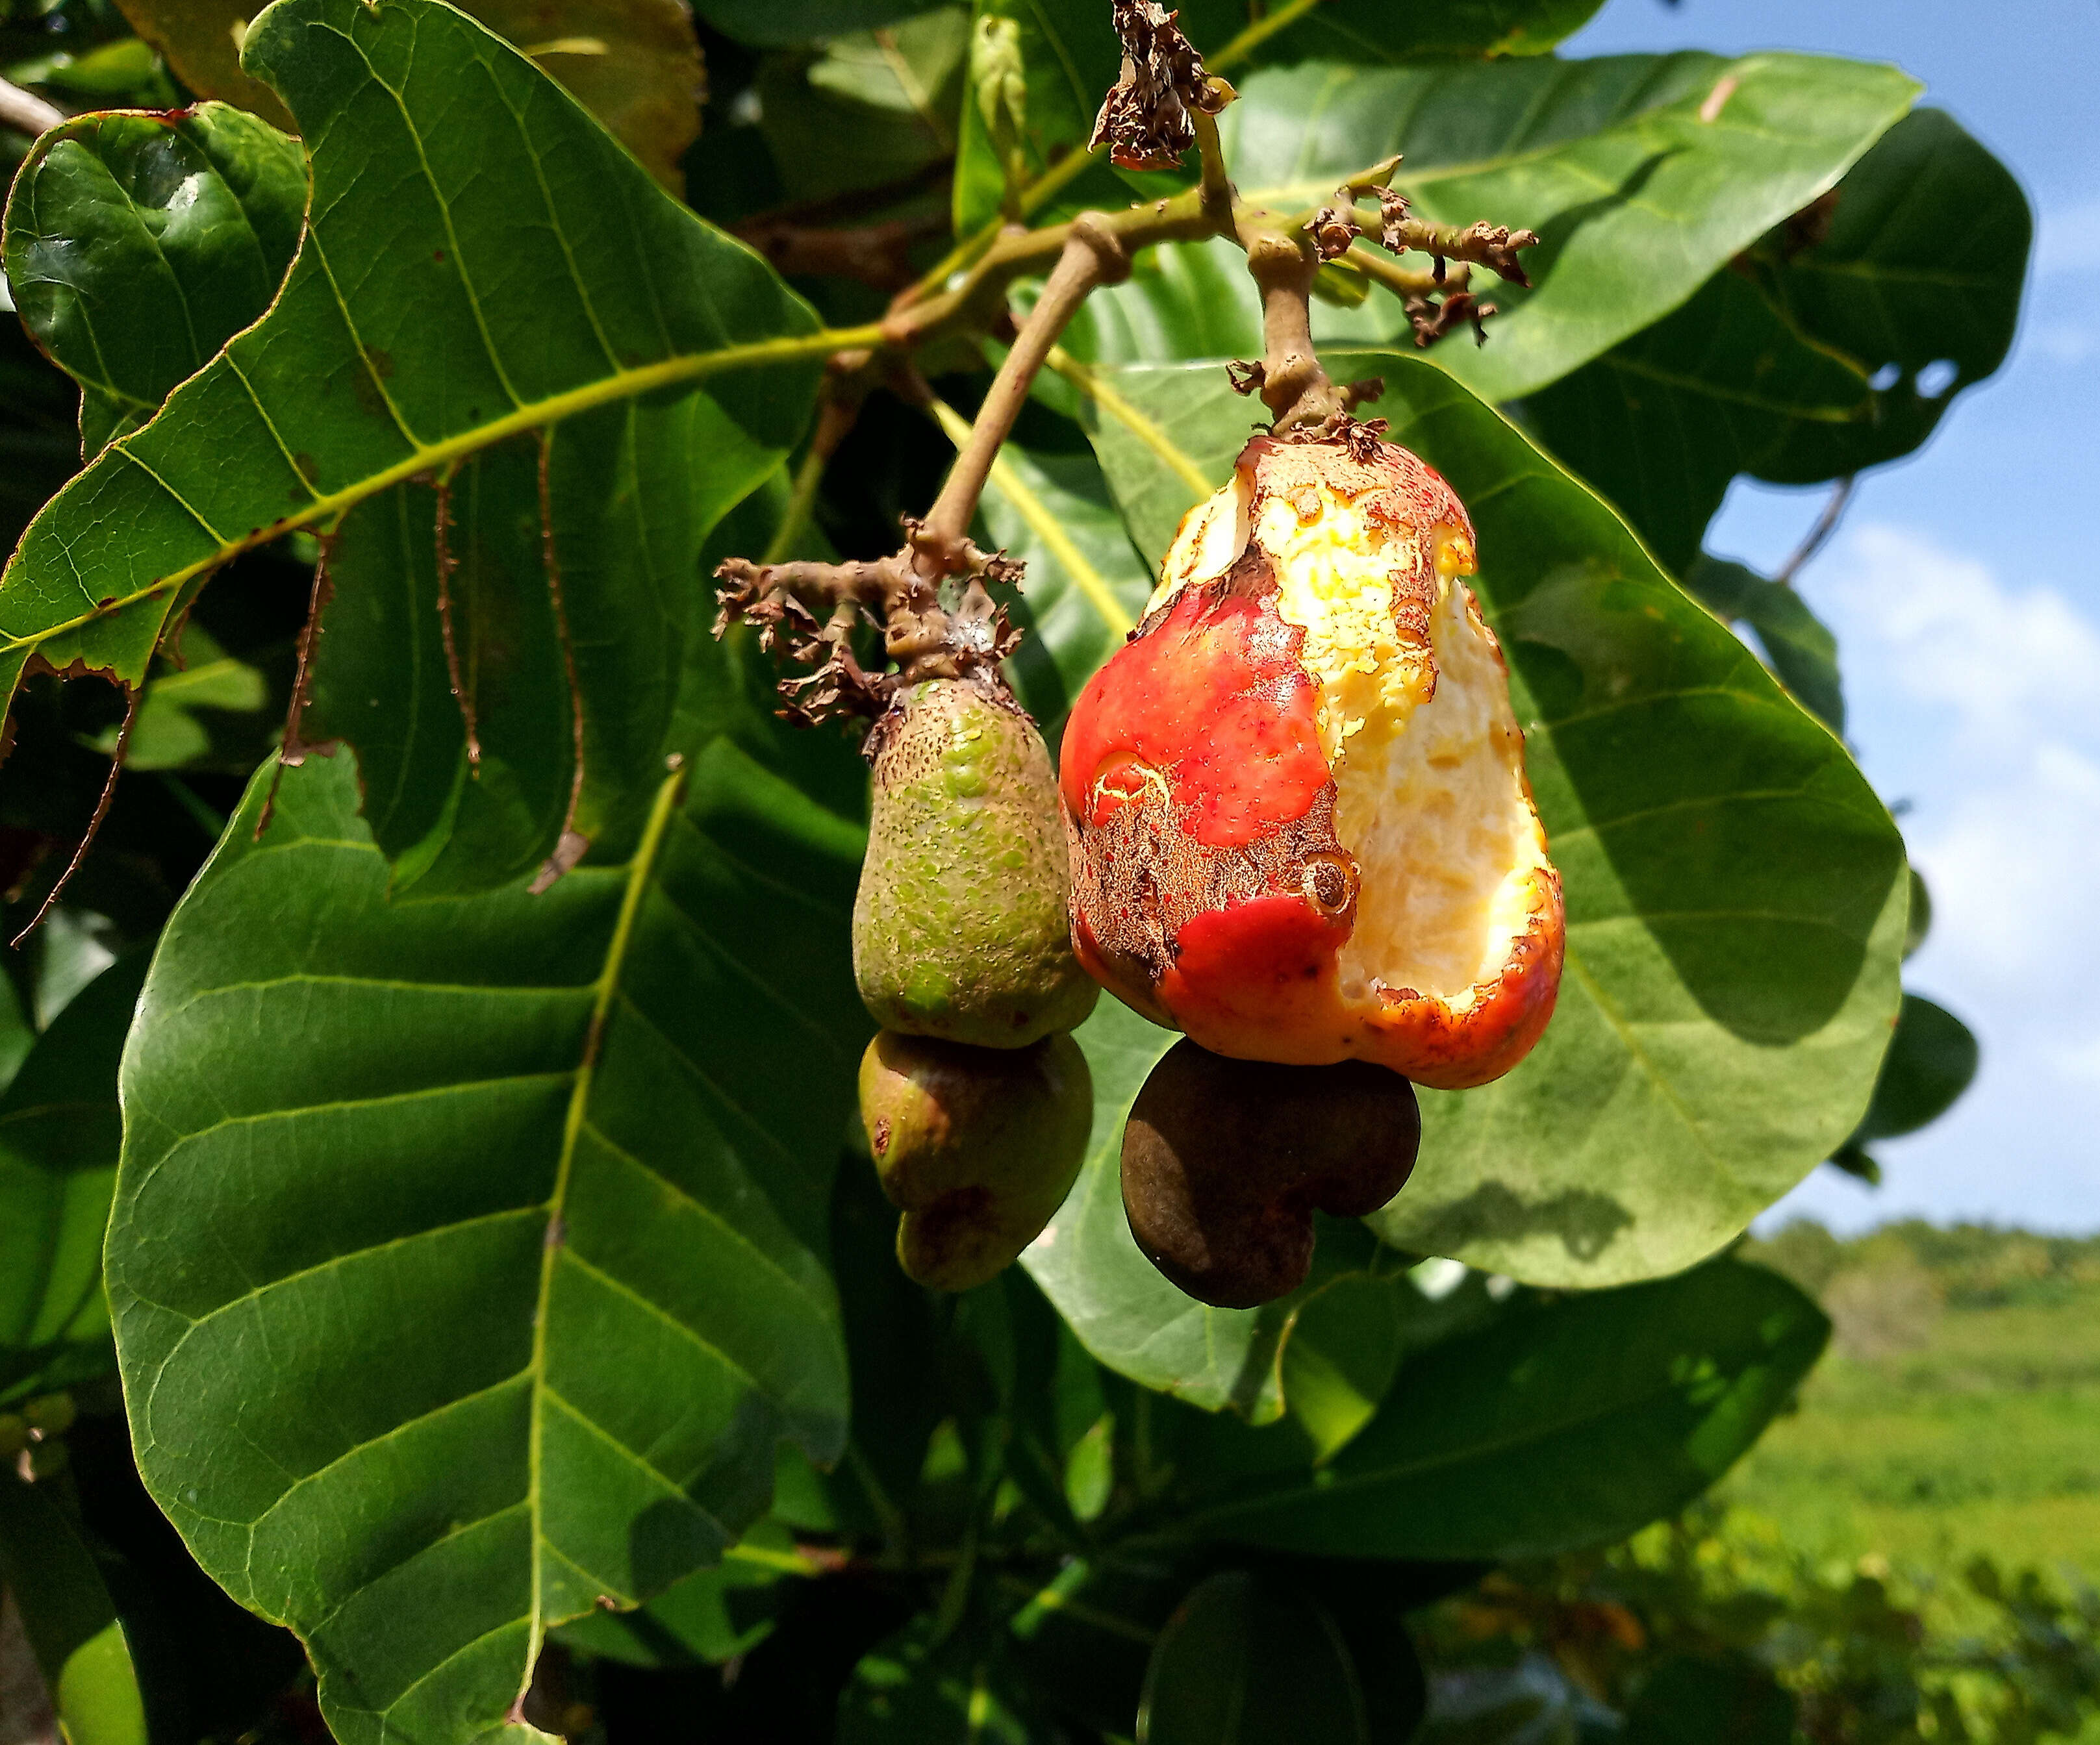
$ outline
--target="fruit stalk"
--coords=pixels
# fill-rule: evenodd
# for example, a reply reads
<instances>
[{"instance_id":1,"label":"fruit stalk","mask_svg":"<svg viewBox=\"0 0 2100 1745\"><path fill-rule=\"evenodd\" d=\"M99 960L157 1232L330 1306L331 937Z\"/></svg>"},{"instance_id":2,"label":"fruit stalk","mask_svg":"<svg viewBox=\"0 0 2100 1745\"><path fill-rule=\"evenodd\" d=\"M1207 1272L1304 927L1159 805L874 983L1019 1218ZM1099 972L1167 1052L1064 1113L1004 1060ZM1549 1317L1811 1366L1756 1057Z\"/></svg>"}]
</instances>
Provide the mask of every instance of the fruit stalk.
<instances>
[{"instance_id":1,"label":"fruit stalk","mask_svg":"<svg viewBox=\"0 0 2100 1745\"><path fill-rule=\"evenodd\" d=\"M1095 287L1127 276L1129 254L1111 227L1090 214L1074 221L1044 289L998 372L979 409L969 436L929 513L913 534L911 544L920 571L936 577L959 573L956 567L986 478L1029 394L1034 378L1073 315Z\"/></svg>"}]
</instances>

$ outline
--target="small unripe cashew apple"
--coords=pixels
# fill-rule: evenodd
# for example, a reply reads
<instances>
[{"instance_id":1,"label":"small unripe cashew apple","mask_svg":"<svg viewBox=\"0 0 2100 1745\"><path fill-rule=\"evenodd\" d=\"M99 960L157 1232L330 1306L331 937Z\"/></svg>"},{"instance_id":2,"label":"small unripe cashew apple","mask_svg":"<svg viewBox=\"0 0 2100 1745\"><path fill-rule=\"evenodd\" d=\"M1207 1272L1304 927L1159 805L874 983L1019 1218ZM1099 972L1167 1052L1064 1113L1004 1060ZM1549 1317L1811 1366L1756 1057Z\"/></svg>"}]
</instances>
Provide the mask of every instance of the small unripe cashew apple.
<instances>
[{"instance_id":1,"label":"small unripe cashew apple","mask_svg":"<svg viewBox=\"0 0 2100 1745\"><path fill-rule=\"evenodd\" d=\"M1403 1077L1362 1061L1311 1069L1226 1060L1183 1039L1167 1051L1145 1082L1126 1125L1122 1153L1122 1188L1128 1223L1140 1248L1169 1280L1192 1296L1218 1307L1250 1307L1286 1294L1305 1280L1314 1249L1314 1210L1339 1216L1367 1216L1401 1191L1416 1161L1421 1126L1413 1086Z\"/></svg>"},{"instance_id":2,"label":"small unripe cashew apple","mask_svg":"<svg viewBox=\"0 0 2100 1745\"><path fill-rule=\"evenodd\" d=\"M1562 897L1529 787L1501 650L1463 579L1475 571L1473 530L1444 479L1413 455L1357 430L1352 439L1256 438L1241 454L1231 483L1185 517L1140 628L1083 690L1064 734L1059 783L1072 834L1074 941L1086 967L1134 1009L1220 1055L1283 1064L1371 1061L1432 1087L1474 1086L1506 1073L1530 1048L1551 1017L1564 954Z\"/></svg>"},{"instance_id":3,"label":"small unripe cashew apple","mask_svg":"<svg viewBox=\"0 0 2100 1745\"><path fill-rule=\"evenodd\" d=\"M1047 751L1029 717L1008 698L969 679L935 679L908 688L872 732L873 794L869 842L855 904L852 934L855 980L871 1015L889 1029L993 1048L1021 1048L1085 1020L1098 991L1073 954L1068 918L1068 848Z\"/></svg>"},{"instance_id":4,"label":"small unripe cashew apple","mask_svg":"<svg viewBox=\"0 0 2100 1745\"><path fill-rule=\"evenodd\" d=\"M860 1109L883 1190L903 1212L896 1243L904 1271L920 1283L949 1292L965 1291L997 1276L1043 1229L1065 1198L1083 1160L1094 1113L1092 1077L1083 1054L1069 1034L1055 1034L1023 1049L990 1049L884 1030L863 1055L859 1077Z\"/></svg>"}]
</instances>

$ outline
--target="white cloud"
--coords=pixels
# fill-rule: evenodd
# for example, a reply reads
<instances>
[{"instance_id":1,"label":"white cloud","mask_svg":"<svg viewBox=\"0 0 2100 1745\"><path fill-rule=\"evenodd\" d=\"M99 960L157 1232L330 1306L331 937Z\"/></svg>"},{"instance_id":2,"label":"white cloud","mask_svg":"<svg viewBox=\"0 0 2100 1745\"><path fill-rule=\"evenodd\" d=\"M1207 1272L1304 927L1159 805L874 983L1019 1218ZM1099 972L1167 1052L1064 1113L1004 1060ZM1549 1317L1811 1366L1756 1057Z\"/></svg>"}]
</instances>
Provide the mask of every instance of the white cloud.
<instances>
[{"instance_id":1,"label":"white cloud","mask_svg":"<svg viewBox=\"0 0 2100 1745\"><path fill-rule=\"evenodd\" d=\"M2043 207L2037 214L2035 266L2038 275L2081 274L2100 270L2100 198L2092 198L2067 205Z\"/></svg>"},{"instance_id":2,"label":"white cloud","mask_svg":"<svg viewBox=\"0 0 2100 1745\"><path fill-rule=\"evenodd\" d=\"M2053 364L2067 368L2080 364L2100 353L2100 330L2071 322L2050 319L2032 329L2027 342Z\"/></svg>"},{"instance_id":3,"label":"white cloud","mask_svg":"<svg viewBox=\"0 0 2100 1745\"><path fill-rule=\"evenodd\" d=\"M2058 590L2043 584L2012 589L1985 563L1956 555L1907 531L1880 523L1856 529L1819 578L1839 618L1843 654L1861 642L1881 645L1874 652L1891 662L1893 684L1909 698L1948 710L1961 721L1966 753L2026 753L2044 742L2050 727L2093 732L2091 698L2100 672L2100 629Z\"/></svg>"},{"instance_id":4,"label":"white cloud","mask_svg":"<svg viewBox=\"0 0 2100 1745\"><path fill-rule=\"evenodd\" d=\"M2064 1164L2092 1153L2090 1135L2100 1103L2100 622L2058 587L2018 579L1996 564L1951 551L1907 529L1869 523L1849 532L1817 569L1815 601L1833 621L1868 771L1887 792L1915 802L1904 822L1908 848L1933 897L1933 932L1905 980L1949 1006L1975 1029L1984 1047L1983 1073L1953 1118L1907 1144L1913 1169L1935 1159L1950 1205L1988 1202L1988 1183L1974 1177L1975 1135L1996 1132L2035 1170L2036 1205L2058 1205L2050 1220L2092 1214L2068 1210Z\"/></svg>"},{"instance_id":5,"label":"white cloud","mask_svg":"<svg viewBox=\"0 0 2100 1745\"><path fill-rule=\"evenodd\" d=\"M1951 804L1936 806L1912 831L1912 853L1932 892L1935 916L1932 965L1939 972L2008 1002L2017 1014L2046 1004L2053 1014L2041 1020L2056 1055L2066 1028L2089 1029L2093 989L2100 985L2100 906L2093 893L2093 870L2100 862L2100 763L2058 739L2046 739L1972 786L1965 781Z\"/></svg>"}]
</instances>

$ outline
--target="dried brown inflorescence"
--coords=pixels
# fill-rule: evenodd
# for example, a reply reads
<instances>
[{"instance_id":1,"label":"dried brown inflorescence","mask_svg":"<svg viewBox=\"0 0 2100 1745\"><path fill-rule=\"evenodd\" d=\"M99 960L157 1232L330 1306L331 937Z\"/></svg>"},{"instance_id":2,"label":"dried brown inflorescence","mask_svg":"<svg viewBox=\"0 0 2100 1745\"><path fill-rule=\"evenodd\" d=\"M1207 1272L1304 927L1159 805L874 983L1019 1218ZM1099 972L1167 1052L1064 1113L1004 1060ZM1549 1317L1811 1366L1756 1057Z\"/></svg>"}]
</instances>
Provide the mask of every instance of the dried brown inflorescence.
<instances>
[{"instance_id":1,"label":"dried brown inflorescence","mask_svg":"<svg viewBox=\"0 0 2100 1745\"><path fill-rule=\"evenodd\" d=\"M1194 113L1218 114L1231 99L1229 88L1207 80L1200 57L1176 27L1176 17L1152 0L1114 0L1113 21L1124 51L1119 75L1097 115L1088 149L1108 143L1114 163L1130 170L1175 168L1197 140Z\"/></svg>"},{"instance_id":2,"label":"dried brown inflorescence","mask_svg":"<svg viewBox=\"0 0 2100 1745\"><path fill-rule=\"evenodd\" d=\"M792 670L779 682L782 718L804 727L835 720L881 718L901 691L920 681L982 675L1004 692L997 667L1017 646L1021 634L988 591L986 583L1018 584L1023 568L1002 553L986 553L966 540L942 556L960 562L958 574L944 575L942 565L928 566L918 540L919 523L907 520L906 546L883 558L836 564L804 562L762 564L734 557L717 566L716 637L739 621L757 626L761 647ZM851 638L862 629L878 630L894 671L868 670L855 654Z\"/></svg>"}]
</instances>

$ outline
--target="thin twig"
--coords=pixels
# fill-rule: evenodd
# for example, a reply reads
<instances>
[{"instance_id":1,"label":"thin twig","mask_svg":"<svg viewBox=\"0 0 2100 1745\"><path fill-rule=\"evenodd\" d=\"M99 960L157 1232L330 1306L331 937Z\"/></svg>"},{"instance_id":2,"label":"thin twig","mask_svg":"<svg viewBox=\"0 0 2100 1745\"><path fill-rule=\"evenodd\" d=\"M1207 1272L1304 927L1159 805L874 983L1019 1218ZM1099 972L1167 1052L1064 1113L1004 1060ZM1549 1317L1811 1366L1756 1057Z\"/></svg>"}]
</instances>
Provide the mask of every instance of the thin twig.
<instances>
[{"instance_id":1,"label":"thin twig","mask_svg":"<svg viewBox=\"0 0 2100 1745\"><path fill-rule=\"evenodd\" d=\"M64 112L42 99L5 80L0 80L0 124L35 137L64 123L68 118Z\"/></svg>"},{"instance_id":2,"label":"thin twig","mask_svg":"<svg viewBox=\"0 0 2100 1745\"><path fill-rule=\"evenodd\" d=\"M1814 557L1834 532L1854 491L1857 475L1849 474L1841 477L1808 534L1772 579L1782 585L1791 586L1797 575Z\"/></svg>"},{"instance_id":3,"label":"thin twig","mask_svg":"<svg viewBox=\"0 0 2100 1745\"><path fill-rule=\"evenodd\" d=\"M555 535L549 477L552 432L541 432L536 468L537 501L541 520L543 563L571 700L573 767L569 795L555 849L528 886L528 894L540 895L579 862L590 844L574 828L586 781L586 725L583 692L564 599Z\"/></svg>"},{"instance_id":4,"label":"thin twig","mask_svg":"<svg viewBox=\"0 0 2100 1745\"><path fill-rule=\"evenodd\" d=\"M11 941L12 948L19 949L46 917L86 856L108 813L123 767L131 734L139 712L144 686L128 691L126 714L118 738L108 776L86 830L64 871L41 903L31 921Z\"/></svg>"},{"instance_id":5,"label":"thin twig","mask_svg":"<svg viewBox=\"0 0 2100 1745\"><path fill-rule=\"evenodd\" d=\"M299 639L293 685L270 786L250 839L259 841L272 820L285 768L301 765L311 747L304 740L302 729L305 709L311 700L311 688L324 611L333 597L333 582L328 569L335 536L333 533L323 539L311 587L308 614Z\"/></svg>"},{"instance_id":6,"label":"thin twig","mask_svg":"<svg viewBox=\"0 0 2100 1745\"><path fill-rule=\"evenodd\" d=\"M1351 270L1358 271L1383 288L1404 298L1427 297L1466 290L1470 280L1470 267L1462 263L1448 271L1440 284L1431 271L1407 268L1368 248L1353 248L1344 256Z\"/></svg>"},{"instance_id":7,"label":"thin twig","mask_svg":"<svg viewBox=\"0 0 2100 1745\"><path fill-rule=\"evenodd\" d=\"M437 605L450 690L461 707L465 729L465 747L471 773L478 778L481 752L474 699L465 683L455 636L450 581L457 564L450 548L452 471L448 469L435 483L435 553L438 585Z\"/></svg>"},{"instance_id":8,"label":"thin twig","mask_svg":"<svg viewBox=\"0 0 2100 1745\"><path fill-rule=\"evenodd\" d=\"M1033 380L1073 314L1095 287L1127 271L1127 254L1105 224L1088 223L1077 220L1033 311L1009 350L980 408L968 440L959 455L937 500L911 540L924 571L944 575L960 573L960 557L986 476L1028 395Z\"/></svg>"}]
</instances>

